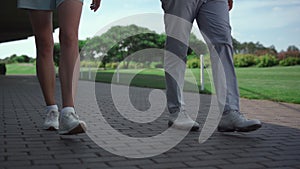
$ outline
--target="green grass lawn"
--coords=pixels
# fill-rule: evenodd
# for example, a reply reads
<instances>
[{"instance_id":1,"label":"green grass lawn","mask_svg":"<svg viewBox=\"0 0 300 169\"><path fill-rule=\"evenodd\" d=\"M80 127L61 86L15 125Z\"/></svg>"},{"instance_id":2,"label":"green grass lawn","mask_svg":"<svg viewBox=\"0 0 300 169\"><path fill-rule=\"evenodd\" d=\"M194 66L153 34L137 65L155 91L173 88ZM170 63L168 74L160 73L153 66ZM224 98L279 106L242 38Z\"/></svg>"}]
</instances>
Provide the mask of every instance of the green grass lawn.
<instances>
[{"instance_id":1,"label":"green grass lawn","mask_svg":"<svg viewBox=\"0 0 300 169\"><path fill-rule=\"evenodd\" d=\"M300 104L300 66L293 66L289 67L282 67L260 68L253 67L247 68L236 68L237 77L238 77L239 86L241 97L252 99L261 99ZM127 80L132 78L133 74L135 74L140 70L120 70L120 83L123 84L144 87L161 88L165 88L164 78L164 74L163 70L157 69L147 69L140 72L132 79L131 83ZM106 82L110 83L115 70L107 70L103 71L98 71L96 78L97 81L102 82ZM210 93L214 92L211 87L211 80L207 74L211 74L208 68L205 73L205 91L201 93ZM193 74L196 79L199 86L200 82L199 77L200 72L199 69L192 69ZM187 74L186 77L187 82L186 82L185 86L191 85L190 80L193 76L191 74ZM190 87L185 87L186 91L190 89ZM114 82L116 79L113 79Z\"/></svg>"},{"instance_id":2,"label":"green grass lawn","mask_svg":"<svg viewBox=\"0 0 300 169\"><path fill-rule=\"evenodd\" d=\"M242 68L236 69L237 74L239 83L240 92L242 97L254 99L263 99L270 100L287 102L300 104L300 66L293 66L291 67L282 67L260 68Z\"/></svg>"},{"instance_id":3,"label":"green grass lawn","mask_svg":"<svg viewBox=\"0 0 300 169\"><path fill-rule=\"evenodd\" d=\"M30 64L8 64L6 65L7 71L7 75L35 75L36 73L36 69L34 64L28 63Z\"/></svg>"},{"instance_id":4,"label":"green grass lawn","mask_svg":"<svg viewBox=\"0 0 300 169\"><path fill-rule=\"evenodd\" d=\"M241 97L253 99L262 99L300 104L300 66L283 67L262 68L253 67L247 68L236 68L236 69ZM120 83L123 84L144 87L158 88L162 89L165 88L164 73L162 69L149 69L143 70L130 69L126 70L120 70ZM7 67L7 75L35 75L36 73L34 64L8 64ZM111 83L115 70L99 70L95 79L99 82ZM199 76L200 72L199 69L192 69L192 74L187 74L186 77L185 90L191 90L191 86L195 86L192 82L192 78L196 78L197 84L199 87ZM201 93L209 93L213 92L211 85L211 80L208 75L211 69L207 69L205 73L205 91ZM83 72L84 79L87 79L87 73ZM128 80L132 78L132 82ZM115 82L116 78L112 81Z\"/></svg>"}]
</instances>

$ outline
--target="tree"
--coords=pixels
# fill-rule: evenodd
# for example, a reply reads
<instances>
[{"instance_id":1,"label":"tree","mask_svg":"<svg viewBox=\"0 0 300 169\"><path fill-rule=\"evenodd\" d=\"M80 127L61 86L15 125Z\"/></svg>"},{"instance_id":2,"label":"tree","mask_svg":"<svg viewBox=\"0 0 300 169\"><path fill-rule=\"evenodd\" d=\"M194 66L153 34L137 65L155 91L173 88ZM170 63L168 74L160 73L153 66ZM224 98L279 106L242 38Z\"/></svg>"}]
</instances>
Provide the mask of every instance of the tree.
<instances>
[{"instance_id":1,"label":"tree","mask_svg":"<svg viewBox=\"0 0 300 169\"><path fill-rule=\"evenodd\" d=\"M53 59L56 66L59 66L60 50L60 44L59 43L55 43L54 45L53 54Z\"/></svg>"},{"instance_id":2,"label":"tree","mask_svg":"<svg viewBox=\"0 0 300 169\"><path fill-rule=\"evenodd\" d=\"M26 55L22 55L17 57L17 62L20 63L29 63L30 61L30 57L29 57Z\"/></svg>"},{"instance_id":3,"label":"tree","mask_svg":"<svg viewBox=\"0 0 300 169\"><path fill-rule=\"evenodd\" d=\"M258 56L265 55L271 55L276 56L277 54L277 52L274 46L266 47L259 42L253 43L255 42L247 42L241 43L237 40L232 37L233 44L234 54L253 54Z\"/></svg>"},{"instance_id":4,"label":"tree","mask_svg":"<svg viewBox=\"0 0 300 169\"><path fill-rule=\"evenodd\" d=\"M125 39L129 38L136 35L146 33L155 33L146 28L135 26L137 25L130 25L128 26L115 26L111 28L106 32L100 36L96 36L90 39L88 39L83 51L82 52L82 59L87 60L97 60L101 61L103 66L105 67L106 63L111 62L109 61L115 60L119 61L124 58L126 52L132 52L130 51L126 51L127 49L123 46L127 46L123 44L131 45ZM122 44L124 45L122 46L118 46Z\"/></svg>"},{"instance_id":5,"label":"tree","mask_svg":"<svg viewBox=\"0 0 300 169\"><path fill-rule=\"evenodd\" d=\"M153 61L162 61L162 57L158 55L160 54L154 53L149 55L149 53L144 53L141 55L136 55L135 53L139 51L141 51L145 49L163 49L164 47L165 39L165 35L161 34L161 35L154 33L142 33L126 38L115 45L109 50L106 57L109 57L111 61L124 62L124 68L128 68L130 62L133 61L141 63L148 65ZM129 57L127 56L132 56L133 57Z\"/></svg>"},{"instance_id":6,"label":"tree","mask_svg":"<svg viewBox=\"0 0 300 169\"><path fill-rule=\"evenodd\" d=\"M287 52L292 52L290 51L295 52L299 52L299 48L298 48L294 45L292 45L287 48Z\"/></svg>"},{"instance_id":7,"label":"tree","mask_svg":"<svg viewBox=\"0 0 300 169\"><path fill-rule=\"evenodd\" d=\"M128 68L130 62L133 61L144 64L147 66L149 66L151 62L155 61L163 63L163 53L145 53L138 56L135 53L142 50L155 48L156 49L164 49L166 38L166 34L158 34L145 28L134 26L136 25L132 25L128 27L114 27L106 33L101 37L102 39L105 37L110 39L116 35L113 31L121 32L128 35L121 38L126 37L113 45L102 59L104 66L108 62L124 62L124 68ZM192 54L192 48L197 51L193 51L198 55L203 54L207 54L208 50L206 44L198 39L194 34L191 34L190 41L190 46L188 54ZM129 36L130 34L128 30L132 31L134 30L135 32L133 36ZM135 54L134 57L127 57L132 55ZM119 36L115 38L120 38Z\"/></svg>"},{"instance_id":8,"label":"tree","mask_svg":"<svg viewBox=\"0 0 300 169\"><path fill-rule=\"evenodd\" d=\"M288 47L286 51L281 51L278 55L278 59L281 60L291 57L292 58L300 58L300 50L294 45L292 45Z\"/></svg>"},{"instance_id":9,"label":"tree","mask_svg":"<svg viewBox=\"0 0 300 169\"><path fill-rule=\"evenodd\" d=\"M105 65L110 62L125 62L125 67L128 67L131 61L140 62L144 62L150 65L150 60L154 61L163 62L163 57L158 53L138 56L127 58L131 55L135 53L144 49L149 49L154 48L159 49L163 49L165 44L166 36L165 34L158 34L146 28L133 25L128 26L117 26L111 27L108 31L101 35L81 41L79 41L79 45L81 60L92 61L101 61L101 66L105 68ZM193 52L191 49L196 49L195 53L202 54L206 54L208 50L207 49L206 44L196 38L198 37L191 33L189 55ZM59 64L60 48L57 42L54 46L54 60L57 66Z\"/></svg>"},{"instance_id":10,"label":"tree","mask_svg":"<svg viewBox=\"0 0 300 169\"><path fill-rule=\"evenodd\" d=\"M17 61L16 60L17 56L18 55L14 54L12 55L8 58L6 59L8 64L12 63L16 63Z\"/></svg>"},{"instance_id":11,"label":"tree","mask_svg":"<svg viewBox=\"0 0 300 169\"><path fill-rule=\"evenodd\" d=\"M83 51L82 50L86 44L87 42L87 40L80 40L78 41L79 51Z\"/></svg>"},{"instance_id":12,"label":"tree","mask_svg":"<svg viewBox=\"0 0 300 169\"><path fill-rule=\"evenodd\" d=\"M242 53L243 49L242 50L242 45L239 41L232 37L232 41L233 45L234 54L238 54Z\"/></svg>"}]
</instances>

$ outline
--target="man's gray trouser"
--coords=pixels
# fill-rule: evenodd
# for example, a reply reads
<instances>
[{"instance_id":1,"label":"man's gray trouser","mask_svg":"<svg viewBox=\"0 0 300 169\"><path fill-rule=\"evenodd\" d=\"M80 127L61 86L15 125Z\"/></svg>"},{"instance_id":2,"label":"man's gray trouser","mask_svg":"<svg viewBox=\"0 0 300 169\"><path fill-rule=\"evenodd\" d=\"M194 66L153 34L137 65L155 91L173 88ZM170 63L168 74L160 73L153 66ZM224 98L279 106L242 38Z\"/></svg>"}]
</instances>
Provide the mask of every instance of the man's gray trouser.
<instances>
[{"instance_id":1,"label":"man's gray trouser","mask_svg":"<svg viewBox=\"0 0 300 169\"><path fill-rule=\"evenodd\" d=\"M170 113L175 113L183 109L184 103L182 96L182 91L184 82L184 78L186 66L186 57L188 49L188 43L193 21L196 20L199 28L209 47L211 57L213 77L220 109L224 107L224 112L231 110L239 110L239 94L233 62L233 54L231 33L231 29L229 21L229 12L227 0L162 0L162 6L165 12L165 27L167 35L165 59L164 63L167 89L167 104Z\"/></svg>"}]
</instances>

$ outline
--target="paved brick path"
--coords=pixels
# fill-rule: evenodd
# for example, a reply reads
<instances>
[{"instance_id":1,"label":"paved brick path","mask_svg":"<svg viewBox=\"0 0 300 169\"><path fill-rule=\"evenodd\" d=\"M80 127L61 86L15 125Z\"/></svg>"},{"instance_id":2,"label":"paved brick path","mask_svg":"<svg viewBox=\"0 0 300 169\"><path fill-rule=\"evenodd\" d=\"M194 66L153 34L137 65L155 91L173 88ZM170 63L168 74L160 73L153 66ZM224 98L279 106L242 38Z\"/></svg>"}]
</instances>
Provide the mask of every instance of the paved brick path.
<instances>
[{"instance_id":1,"label":"paved brick path","mask_svg":"<svg viewBox=\"0 0 300 169\"><path fill-rule=\"evenodd\" d=\"M198 143L199 132L193 132L187 135L177 146L162 154L154 157L139 159L133 159L115 155L108 152L96 144L85 134L73 136L61 136L54 132L41 130L41 126L44 118L43 99L36 78L29 76L9 76L0 78L0 168L29 169L57 168L61 169L68 168L130 168L134 169L183 168L205 168L209 169L234 168L240 169L245 168L268 168L293 169L300 168L300 105L241 99L241 106L247 117L261 119L265 125L258 131L244 134L234 133L223 134L216 132L203 144ZM96 83L96 92L98 103L102 107L102 111L108 122L117 130L129 136L142 137L147 137L155 135L167 129L167 112L163 113L155 122L143 125L138 125L123 118L113 107L108 94L110 90L108 84ZM137 109L144 110L149 104L144 98L151 89L133 88L131 99ZM201 105L205 108L210 96L201 95L202 101ZM200 111L198 121L205 119L205 113ZM95 108L80 106L87 110L91 111ZM60 94L57 90L57 100ZM82 86L89 82L82 82Z\"/></svg>"}]
</instances>

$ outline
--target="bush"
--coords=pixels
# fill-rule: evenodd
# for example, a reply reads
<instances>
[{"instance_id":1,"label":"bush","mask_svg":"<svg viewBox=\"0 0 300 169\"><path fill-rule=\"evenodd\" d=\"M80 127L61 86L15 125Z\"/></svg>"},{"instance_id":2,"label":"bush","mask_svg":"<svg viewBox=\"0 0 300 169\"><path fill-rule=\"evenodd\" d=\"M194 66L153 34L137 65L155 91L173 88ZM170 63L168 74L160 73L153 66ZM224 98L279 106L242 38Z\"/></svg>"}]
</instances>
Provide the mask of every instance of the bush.
<instances>
[{"instance_id":1,"label":"bush","mask_svg":"<svg viewBox=\"0 0 300 169\"><path fill-rule=\"evenodd\" d=\"M15 56L10 58L12 59L10 59L12 63L29 63L31 58L26 55L22 55L20 56Z\"/></svg>"},{"instance_id":2,"label":"bush","mask_svg":"<svg viewBox=\"0 0 300 169\"><path fill-rule=\"evenodd\" d=\"M300 52L298 51L287 51L285 52L284 50L282 53L281 51L278 55L279 60L282 60L290 57L299 58L300 58Z\"/></svg>"},{"instance_id":3,"label":"bush","mask_svg":"<svg viewBox=\"0 0 300 169\"><path fill-rule=\"evenodd\" d=\"M264 55L259 57L256 59L257 66L260 67L269 67L273 66L278 65L279 61L278 60L275 56L268 55Z\"/></svg>"},{"instance_id":4,"label":"bush","mask_svg":"<svg viewBox=\"0 0 300 169\"><path fill-rule=\"evenodd\" d=\"M210 56L206 56L205 54L204 59L204 67L207 68L211 65L211 63Z\"/></svg>"},{"instance_id":5,"label":"bush","mask_svg":"<svg viewBox=\"0 0 300 169\"><path fill-rule=\"evenodd\" d=\"M34 58L30 58L29 63L31 63L35 64L36 63L36 59Z\"/></svg>"},{"instance_id":6,"label":"bush","mask_svg":"<svg viewBox=\"0 0 300 169\"><path fill-rule=\"evenodd\" d=\"M141 63L135 63L135 69L142 69L148 67L147 64Z\"/></svg>"},{"instance_id":7,"label":"bush","mask_svg":"<svg viewBox=\"0 0 300 169\"><path fill-rule=\"evenodd\" d=\"M6 64L4 63L0 63L0 75L6 75Z\"/></svg>"},{"instance_id":8,"label":"bush","mask_svg":"<svg viewBox=\"0 0 300 169\"><path fill-rule=\"evenodd\" d=\"M164 68L164 65L161 63L157 63L159 64L155 64L154 67L157 68Z\"/></svg>"},{"instance_id":9,"label":"bush","mask_svg":"<svg viewBox=\"0 0 300 169\"><path fill-rule=\"evenodd\" d=\"M107 63L105 66L106 68L111 69L116 69L117 68L119 64L116 62L110 62L112 63Z\"/></svg>"},{"instance_id":10,"label":"bush","mask_svg":"<svg viewBox=\"0 0 300 169\"><path fill-rule=\"evenodd\" d=\"M130 62L128 66L128 69L135 69L136 67L136 63L132 62Z\"/></svg>"},{"instance_id":11,"label":"bush","mask_svg":"<svg viewBox=\"0 0 300 169\"><path fill-rule=\"evenodd\" d=\"M90 61L81 61L80 65L82 66L80 67L96 67L94 68L98 67L99 63L100 62Z\"/></svg>"},{"instance_id":12,"label":"bush","mask_svg":"<svg viewBox=\"0 0 300 169\"><path fill-rule=\"evenodd\" d=\"M116 69L117 68L119 64L115 62L113 62L112 64L111 62L111 67L109 68Z\"/></svg>"},{"instance_id":13,"label":"bush","mask_svg":"<svg viewBox=\"0 0 300 169\"><path fill-rule=\"evenodd\" d=\"M105 64L102 62L100 62L98 68L106 68L106 62Z\"/></svg>"},{"instance_id":14,"label":"bush","mask_svg":"<svg viewBox=\"0 0 300 169\"><path fill-rule=\"evenodd\" d=\"M194 57L196 58L192 58L188 59L187 64L187 68L200 68L200 57ZM204 68L208 68L211 64L210 57L208 56L204 56Z\"/></svg>"},{"instance_id":15,"label":"bush","mask_svg":"<svg viewBox=\"0 0 300 169\"><path fill-rule=\"evenodd\" d=\"M189 59L187 62L187 67L190 68L200 68L200 59L198 58L191 58L193 59Z\"/></svg>"},{"instance_id":16,"label":"bush","mask_svg":"<svg viewBox=\"0 0 300 169\"><path fill-rule=\"evenodd\" d=\"M234 58L234 65L237 67L247 67L252 66L256 64L255 57L256 59L256 56L249 54L237 54L239 55L235 55Z\"/></svg>"},{"instance_id":17,"label":"bush","mask_svg":"<svg viewBox=\"0 0 300 169\"><path fill-rule=\"evenodd\" d=\"M300 63L300 58L293 57L289 57L285 59L284 59L279 62L279 65L284 66L288 66L299 65Z\"/></svg>"},{"instance_id":18,"label":"bush","mask_svg":"<svg viewBox=\"0 0 300 169\"><path fill-rule=\"evenodd\" d=\"M107 63L105 64L105 68L106 68L110 69L112 64L113 63Z\"/></svg>"}]
</instances>

